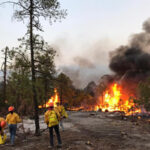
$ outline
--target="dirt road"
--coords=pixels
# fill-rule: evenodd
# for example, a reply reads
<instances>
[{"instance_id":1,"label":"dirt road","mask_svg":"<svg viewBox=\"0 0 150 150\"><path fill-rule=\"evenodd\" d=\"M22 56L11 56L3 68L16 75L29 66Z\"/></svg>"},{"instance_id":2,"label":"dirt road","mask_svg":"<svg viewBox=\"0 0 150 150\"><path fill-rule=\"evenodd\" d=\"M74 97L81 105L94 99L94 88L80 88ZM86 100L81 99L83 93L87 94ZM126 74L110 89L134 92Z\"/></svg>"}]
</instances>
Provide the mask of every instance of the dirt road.
<instances>
[{"instance_id":1,"label":"dirt road","mask_svg":"<svg viewBox=\"0 0 150 150\"><path fill-rule=\"evenodd\" d=\"M64 124L65 128L65 132L61 130L61 133L63 144L62 150L149 150L150 148L150 128L148 124L146 124L139 122L132 122L127 120L115 119L110 115L107 114L109 113L93 112L94 113L88 112L69 112L69 118L65 120ZM31 134L27 135L27 139L25 139L23 134L22 133L18 131L18 136L16 140L16 144L15 147L10 147L12 146L6 145L0 146L0 150L48 150L49 141L49 137L48 130L44 131L41 136L37 137L36 137ZM45 127L46 126L42 125L43 121L41 116L41 125L44 129ZM32 121L28 126L33 126L33 125ZM55 141L55 145L57 145L57 141ZM8 142L9 144L9 139Z\"/></svg>"}]
</instances>

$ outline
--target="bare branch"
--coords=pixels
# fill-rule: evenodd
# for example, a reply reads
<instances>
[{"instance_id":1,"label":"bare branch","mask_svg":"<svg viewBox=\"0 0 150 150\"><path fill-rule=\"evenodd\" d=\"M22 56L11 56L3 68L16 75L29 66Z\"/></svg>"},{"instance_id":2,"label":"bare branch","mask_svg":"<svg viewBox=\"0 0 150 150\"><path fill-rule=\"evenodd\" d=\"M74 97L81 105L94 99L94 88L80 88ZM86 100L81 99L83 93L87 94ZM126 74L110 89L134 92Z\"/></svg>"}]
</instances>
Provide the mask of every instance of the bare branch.
<instances>
[{"instance_id":1,"label":"bare branch","mask_svg":"<svg viewBox=\"0 0 150 150\"><path fill-rule=\"evenodd\" d=\"M0 5L9 4L20 5L16 2L11 1L8 1L0 3Z\"/></svg>"},{"instance_id":2,"label":"bare branch","mask_svg":"<svg viewBox=\"0 0 150 150\"><path fill-rule=\"evenodd\" d=\"M21 7L26 10L29 10L29 8L25 8L19 1L19 3L11 1L8 1L0 3L0 5L9 4L17 5Z\"/></svg>"},{"instance_id":3,"label":"bare branch","mask_svg":"<svg viewBox=\"0 0 150 150\"><path fill-rule=\"evenodd\" d=\"M4 61L1 66L1 71L3 71Z\"/></svg>"},{"instance_id":4,"label":"bare branch","mask_svg":"<svg viewBox=\"0 0 150 150\"><path fill-rule=\"evenodd\" d=\"M19 56L23 57L23 58L27 63L30 62L26 59L25 55L16 51L15 52L15 53L21 55Z\"/></svg>"}]
</instances>

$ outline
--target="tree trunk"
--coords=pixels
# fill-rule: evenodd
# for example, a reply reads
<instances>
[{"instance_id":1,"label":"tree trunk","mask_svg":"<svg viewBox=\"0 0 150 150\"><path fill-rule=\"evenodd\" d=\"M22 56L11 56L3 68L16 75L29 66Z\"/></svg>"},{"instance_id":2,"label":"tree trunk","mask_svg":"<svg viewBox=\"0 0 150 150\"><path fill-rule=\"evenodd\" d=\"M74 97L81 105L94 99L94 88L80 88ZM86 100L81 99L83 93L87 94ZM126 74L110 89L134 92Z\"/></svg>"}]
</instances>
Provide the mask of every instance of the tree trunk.
<instances>
[{"instance_id":1,"label":"tree trunk","mask_svg":"<svg viewBox=\"0 0 150 150\"><path fill-rule=\"evenodd\" d=\"M32 89L33 93L34 109L35 125L36 129L35 130L35 135L39 135L40 133L39 118L38 109L38 105L37 96L35 84L36 84L35 70L34 57L34 51L33 36L33 16L34 18L33 13L34 9L33 11L33 4L34 6L33 0L30 0L30 42L31 58L31 62L32 78Z\"/></svg>"},{"instance_id":2,"label":"tree trunk","mask_svg":"<svg viewBox=\"0 0 150 150\"><path fill-rule=\"evenodd\" d=\"M45 93L45 97L44 95L45 99L44 97L45 101L45 106L47 102L47 98L48 88L48 83L46 75L44 81L44 85L45 91L44 90Z\"/></svg>"},{"instance_id":3,"label":"tree trunk","mask_svg":"<svg viewBox=\"0 0 150 150\"><path fill-rule=\"evenodd\" d=\"M7 71L7 57L8 47L6 47L5 50L5 55L4 68L4 87L3 100L3 104L5 104L5 100L7 99L6 96L6 85Z\"/></svg>"},{"instance_id":4,"label":"tree trunk","mask_svg":"<svg viewBox=\"0 0 150 150\"><path fill-rule=\"evenodd\" d=\"M62 106L63 101L62 103L63 99L63 92L62 88L63 88L62 80L61 79L60 86L60 103Z\"/></svg>"}]
</instances>

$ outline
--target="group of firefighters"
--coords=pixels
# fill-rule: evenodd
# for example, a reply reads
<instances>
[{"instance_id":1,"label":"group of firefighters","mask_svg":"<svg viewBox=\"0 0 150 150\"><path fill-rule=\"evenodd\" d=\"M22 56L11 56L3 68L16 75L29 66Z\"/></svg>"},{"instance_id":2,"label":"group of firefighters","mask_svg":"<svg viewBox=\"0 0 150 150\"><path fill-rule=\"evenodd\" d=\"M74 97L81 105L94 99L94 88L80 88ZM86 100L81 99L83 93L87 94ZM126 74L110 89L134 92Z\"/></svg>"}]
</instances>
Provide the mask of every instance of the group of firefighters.
<instances>
[{"instance_id":1,"label":"group of firefighters","mask_svg":"<svg viewBox=\"0 0 150 150\"><path fill-rule=\"evenodd\" d=\"M63 118L68 118L68 115L65 110L64 106L59 103L61 102L58 102L56 103L57 107L54 107L54 103L52 102L51 101L48 105L48 109L45 113L44 118L45 118L44 120L47 125L49 129L50 140L50 144L49 148L53 148L54 147L53 136L53 129L54 129L56 134L58 143L57 147L60 148L62 147L62 143L60 134L59 129L59 125L61 126L62 130L64 130L63 123L62 124ZM23 122L22 121L18 114L14 112L15 108L12 106L11 105L8 109L8 113L9 112L5 119L1 117L0 118L0 144L4 144L6 140L6 134L4 132L4 128L5 128L7 124L9 129L10 135L10 143L13 147L14 146L15 138L17 127L17 123Z\"/></svg>"}]
</instances>

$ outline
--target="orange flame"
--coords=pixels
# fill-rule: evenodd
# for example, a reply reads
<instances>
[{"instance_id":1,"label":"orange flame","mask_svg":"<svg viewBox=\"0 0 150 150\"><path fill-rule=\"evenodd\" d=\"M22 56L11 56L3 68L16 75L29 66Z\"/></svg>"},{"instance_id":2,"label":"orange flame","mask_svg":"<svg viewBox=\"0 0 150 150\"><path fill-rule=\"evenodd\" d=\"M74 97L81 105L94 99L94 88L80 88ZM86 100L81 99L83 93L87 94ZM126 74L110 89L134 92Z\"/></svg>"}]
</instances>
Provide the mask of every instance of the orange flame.
<instances>
[{"instance_id":1,"label":"orange flame","mask_svg":"<svg viewBox=\"0 0 150 150\"><path fill-rule=\"evenodd\" d=\"M122 87L117 84L116 83L114 84L105 92L104 91L104 96L101 96L99 99L99 105L97 107L103 111L106 111L107 110L111 112L114 111L121 111L125 112L126 115L133 114L131 113L141 112L141 110L135 107L137 106L135 104L128 94L124 93L123 92Z\"/></svg>"},{"instance_id":2,"label":"orange flame","mask_svg":"<svg viewBox=\"0 0 150 150\"><path fill-rule=\"evenodd\" d=\"M134 95L129 94L126 90L125 92L124 89L119 84L115 83L116 84L113 84L100 96L96 105L92 106L86 106L86 104L84 104L80 107L74 108L76 107L74 107L69 110L77 111L81 110L86 111L97 111L99 110L112 112L117 111L123 112L126 114L124 115L129 115L142 112L141 111L141 109L137 108L135 103L133 99Z\"/></svg>"},{"instance_id":3,"label":"orange flame","mask_svg":"<svg viewBox=\"0 0 150 150\"><path fill-rule=\"evenodd\" d=\"M56 104L57 102L61 102L60 101L58 94L57 89L54 89L54 96L51 97L46 103L47 104L40 105L37 107L41 109L42 108L48 108L49 107L49 103L53 102L54 103L54 107L58 106Z\"/></svg>"}]
</instances>

